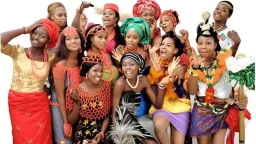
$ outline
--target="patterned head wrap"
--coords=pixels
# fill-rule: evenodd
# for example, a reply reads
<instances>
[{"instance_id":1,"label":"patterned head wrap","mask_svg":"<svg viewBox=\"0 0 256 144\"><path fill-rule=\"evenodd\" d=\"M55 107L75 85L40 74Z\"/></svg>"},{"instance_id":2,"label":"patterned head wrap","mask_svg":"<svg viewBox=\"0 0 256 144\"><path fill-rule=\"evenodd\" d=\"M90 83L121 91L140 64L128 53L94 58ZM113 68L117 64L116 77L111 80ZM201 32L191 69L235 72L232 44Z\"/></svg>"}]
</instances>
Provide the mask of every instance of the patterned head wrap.
<instances>
[{"instance_id":1,"label":"patterned head wrap","mask_svg":"<svg viewBox=\"0 0 256 144\"><path fill-rule=\"evenodd\" d=\"M169 9L171 10L166 10L161 13L160 18L165 15L168 15L171 19L174 26L175 26L179 23L179 19L176 18L177 15L177 18L179 16L177 12L178 11L173 10ZM176 17L175 14L175 12L176 13Z\"/></svg>"},{"instance_id":2,"label":"patterned head wrap","mask_svg":"<svg viewBox=\"0 0 256 144\"><path fill-rule=\"evenodd\" d=\"M136 53L130 52L126 53L122 56L122 57L120 61L120 65L122 64L125 59L129 58L135 61L139 66L139 74L142 74L144 70L145 66L145 61L141 55Z\"/></svg>"},{"instance_id":3,"label":"patterned head wrap","mask_svg":"<svg viewBox=\"0 0 256 144\"><path fill-rule=\"evenodd\" d=\"M138 0L136 4L133 7L133 16L135 17L139 17L143 11L149 9L154 11L155 15L155 20L158 20L160 16L161 12L161 9L159 5L153 0Z\"/></svg>"},{"instance_id":4,"label":"patterned head wrap","mask_svg":"<svg viewBox=\"0 0 256 144\"><path fill-rule=\"evenodd\" d=\"M62 34L67 37L69 37L73 36L78 35L77 29L73 27L69 26L70 27L67 27L64 29L63 30L61 34Z\"/></svg>"},{"instance_id":5,"label":"patterned head wrap","mask_svg":"<svg viewBox=\"0 0 256 144\"><path fill-rule=\"evenodd\" d=\"M124 36L126 36L127 32L131 29L133 29L138 33L140 40L141 43L144 44L149 44L150 42L150 28L148 24L144 19L137 17L132 17L134 18L129 18L124 21L120 28L121 34Z\"/></svg>"}]
</instances>

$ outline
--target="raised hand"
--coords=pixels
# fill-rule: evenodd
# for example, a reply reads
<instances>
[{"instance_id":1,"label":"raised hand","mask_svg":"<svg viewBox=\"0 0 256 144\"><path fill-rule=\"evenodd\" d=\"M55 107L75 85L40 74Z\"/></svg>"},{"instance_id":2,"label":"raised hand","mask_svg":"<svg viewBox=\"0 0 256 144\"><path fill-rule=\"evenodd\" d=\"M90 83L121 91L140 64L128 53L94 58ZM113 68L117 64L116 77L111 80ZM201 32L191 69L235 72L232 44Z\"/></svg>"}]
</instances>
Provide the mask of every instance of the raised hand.
<instances>
[{"instance_id":1,"label":"raised hand","mask_svg":"<svg viewBox=\"0 0 256 144\"><path fill-rule=\"evenodd\" d=\"M182 36L184 40L185 43L188 39L188 37L189 35L187 30L181 29L179 32Z\"/></svg>"},{"instance_id":2,"label":"raised hand","mask_svg":"<svg viewBox=\"0 0 256 144\"><path fill-rule=\"evenodd\" d=\"M85 2L83 1L80 7L81 12L84 8L88 8L91 4L91 2Z\"/></svg>"},{"instance_id":3,"label":"raised hand","mask_svg":"<svg viewBox=\"0 0 256 144\"><path fill-rule=\"evenodd\" d=\"M150 38L153 38L155 32L157 27L157 23L155 19L150 25L151 34Z\"/></svg>"},{"instance_id":4,"label":"raised hand","mask_svg":"<svg viewBox=\"0 0 256 144\"><path fill-rule=\"evenodd\" d=\"M177 78L178 77L173 75L169 75L163 78L162 79L160 82L161 85L165 85L171 82L174 82Z\"/></svg>"},{"instance_id":5,"label":"raised hand","mask_svg":"<svg viewBox=\"0 0 256 144\"><path fill-rule=\"evenodd\" d=\"M87 19L86 15L82 13L80 16L80 27L81 31L83 28L84 30L87 23Z\"/></svg>"},{"instance_id":6,"label":"raised hand","mask_svg":"<svg viewBox=\"0 0 256 144\"><path fill-rule=\"evenodd\" d=\"M203 61L204 62L206 59L207 58L202 58L198 56L194 48L192 48L192 52L193 62L193 67L195 68L199 68L199 67Z\"/></svg>"},{"instance_id":7,"label":"raised hand","mask_svg":"<svg viewBox=\"0 0 256 144\"><path fill-rule=\"evenodd\" d=\"M147 44L143 45L143 50L145 50L145 51L151 48L151 45L150 44Z\"/></svg>"},{"instance_id":8,"label":"raised hand","mask_svg":"<svg viewBox=\"0 0 256 144\"><path fill-rule=\"evenodd\" d=\"M42 22L43 21L39 20L35 22L31 25L27 27L27 33L31 33L34 29L42 24Z\"/></svg>"},{"instance_id":9,"label":"raised hand","mask_svg":"<svg viewBox=\"0 0 256 144\"><path fill-rule=\"evenodd\" d=\"M160 48L160 44L157 44L152 47L150 47L149 52L150 55L155 52L156 53Z\"/></svg>"},{"instance_id":10,"label":"raised hand","mask_svg":"<svg viewBox=\"0 0 256 144\"><path fill-rule=\"evenodd\" d=\"M172 75L174 70L180 66L179 64L180 60L180 58L178 57L174 57L174 58L170 64L169 63L168 70L168 74L171 75Z\"/></svg>"},{"instance_id":11,"label":"raised hand","mask_svg":"<svg viewBox=\"0 0 256 144\"><path fill-rule=\"evenodd\" d=\"M112 57L119 62L120 62L121 59L124 53L124 50L122 51L116 48L117 49L113 49L112 52Z\"/></svg>"},{"instance_id":12,"label":"raised hand","mask_svg":"<svg viewBox=\"0 0 256 144\"><path fill-rule=\"evenodd\" d=\"M232 39L235 43L239 43L240 45L241 40L237 32L233 30L228 32L228 37Z\"/></svg>"},{"instance_id":13,"label":"raised hand","mask_svg":"<svg viewBox=\"0 0 256 144\"><path fill-rule=\"evenodd\" d=\"M152 52L154 53L151 53L150 57L152 64L157 72L160 72L161 71L160 58L156 52Z\"/></svg>"}]
</instances>

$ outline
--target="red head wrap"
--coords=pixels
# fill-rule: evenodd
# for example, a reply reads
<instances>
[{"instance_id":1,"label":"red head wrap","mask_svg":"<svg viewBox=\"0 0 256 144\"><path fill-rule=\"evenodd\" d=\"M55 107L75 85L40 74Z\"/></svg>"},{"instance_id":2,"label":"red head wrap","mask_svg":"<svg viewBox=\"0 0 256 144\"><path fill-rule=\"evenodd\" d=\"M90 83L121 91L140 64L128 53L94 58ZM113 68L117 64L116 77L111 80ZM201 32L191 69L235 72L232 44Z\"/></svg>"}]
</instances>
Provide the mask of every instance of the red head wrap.
<instances>
[{"instance_id":1,"label":"red head wrap","mask_svg":"<svg viewBox=\"0 0 256 144\"><path fill-rule=\"evenodd\" d=\"M44 28L45 28L48 33L50 41L47 43L47 47L45 48L51 48L55 47L56 43L57 44L59 36L58 28L56 24L50 20L48 19L41 19L42 24L40 25Z\"/></svg>"}]
</instances>

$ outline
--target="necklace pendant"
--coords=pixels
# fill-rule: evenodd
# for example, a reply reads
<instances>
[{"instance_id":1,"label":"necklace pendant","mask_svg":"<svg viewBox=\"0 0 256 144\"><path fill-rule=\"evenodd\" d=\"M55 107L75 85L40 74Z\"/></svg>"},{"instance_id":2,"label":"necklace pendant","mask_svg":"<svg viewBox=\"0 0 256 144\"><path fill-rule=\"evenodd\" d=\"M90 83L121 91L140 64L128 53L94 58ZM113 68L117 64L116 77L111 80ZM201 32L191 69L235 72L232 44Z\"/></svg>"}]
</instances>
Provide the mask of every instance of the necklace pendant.
<instances>
[{"instance_id":1,"label":"necklace pendant","mask_svg":"<svg viewBox=\"0 0 256 144\"><path fill-rule=\"evenodd\" d=\"M213 87L209 87L206 89L205 96L205 102L208 103L212 103L214 99L214 88Z\"/></svg>"}]
</instances>

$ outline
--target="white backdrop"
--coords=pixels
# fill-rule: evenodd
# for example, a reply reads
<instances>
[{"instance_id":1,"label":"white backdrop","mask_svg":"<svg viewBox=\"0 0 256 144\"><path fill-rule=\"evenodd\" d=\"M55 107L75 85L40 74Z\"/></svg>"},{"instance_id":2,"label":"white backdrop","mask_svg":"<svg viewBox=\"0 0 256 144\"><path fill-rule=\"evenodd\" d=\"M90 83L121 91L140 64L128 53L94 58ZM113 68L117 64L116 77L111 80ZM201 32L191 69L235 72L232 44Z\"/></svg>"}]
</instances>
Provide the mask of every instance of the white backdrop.
<instances>
[{"instance_id":1,"label":"white backdrop","mask_svg":"<svg viewBox=\"0 0 256 144\"><path fill-rule=\"evenodd\" d=\"M31 25L32 23L41 18L46 18L47 14L47 6L51 3L56 1L52 0L36 0L32 1L24 0L23 1L17 0L0 1L0 15L1 21L0 32L6 31ZM213 0L209 1L201 0L192 1L182 0L171 1L165 0L157 0L162 10L171 9L177 10L180 16L179 17L181 21L177 28L178 31L182 28L189 30L190 41L192 46L196 47L195 39L196 35L196 26L202 21L201 17L201 13L206 10L212 13L219 0ZM251 20L255 17L253 9L255 8L251 0L244 1L231 0L234 6L234 12L231 18L229 19L227 24L229 28L236 30L239 34L242 40L238 53L242 53L255 56L252 50L255 50L255 44L253 44L253 35L255 35L255 28L256 22ZM10 87L12 75L12 59L0 53L0 112L1 116L0 121L0 133L1 141L7 144L12 144L11 126L9 116L7 95ZM256 101L255 95L256 95L255 91L246 91L249 98L248 108L252 115L252 119L246 130L246 144L255 144L253 136L255 136L254 131L256 128L256 121L254 118L256 111L253 111L253 101ZM94 5L102 8L104 4L108 2L112 2L119 5L119 10L123 13L132 13L132 7L136 0L101 0L93 1L91 0ZM70 25L77 8L80 4L80 1L60 0L66 7L68 14L68 25ZM84 11L87 15L89 22L100 23L101 25L101 16L95 14L94 8L90 8ZM29 38L28 35L22 35L11 41L12 45L18 43L24 46L30 46ZM250 48L252 44L252 48Z\"/></svg>"}]
</instances>

